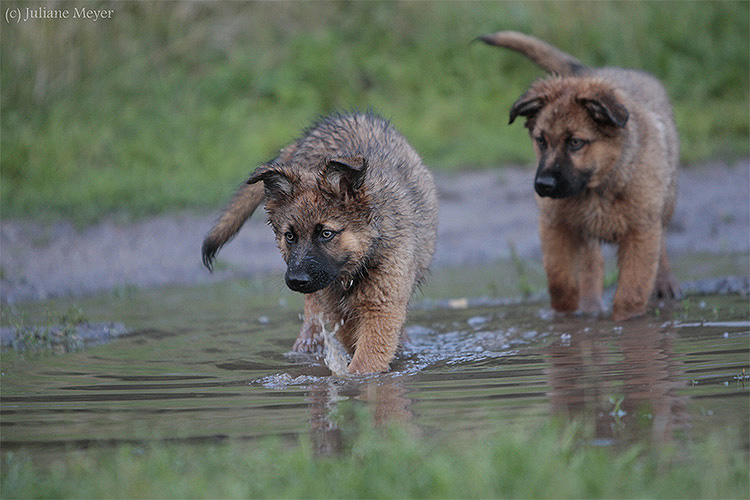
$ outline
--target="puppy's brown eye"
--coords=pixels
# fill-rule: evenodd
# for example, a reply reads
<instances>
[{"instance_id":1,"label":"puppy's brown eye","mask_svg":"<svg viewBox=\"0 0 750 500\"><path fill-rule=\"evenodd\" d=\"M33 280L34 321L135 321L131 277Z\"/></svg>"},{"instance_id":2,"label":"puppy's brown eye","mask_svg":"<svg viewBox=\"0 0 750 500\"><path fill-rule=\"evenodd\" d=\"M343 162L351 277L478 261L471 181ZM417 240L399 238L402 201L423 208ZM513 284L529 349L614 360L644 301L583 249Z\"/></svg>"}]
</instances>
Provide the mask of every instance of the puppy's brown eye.
<instances>
[{"instance_id":1,"label":"puppy's brown eye","mask_svg":"<svg viewBox=\"0 0 750 500\"><path fill-rule=\"evenodd\" d=\"M295 242L296 238L295 234L291 231L288 231L284 233L284 237L287 243L291 244Z\"/></svg>"},{"instance_id":2,"label":"puppy's brown eye","mask_svg":"<svg viewBox=\"0 0 750 500\"><path fill-rule=\"evenodd\" d=\"M586 142L586 141L583 140L578 138L573 137L568 140L568 150L571 151L576 151L582 148Z\"/></svg>"},{"instance_id":3,"label":"puppy's brown eye","mask_svg":"<svg viewBox=\"0 0 750 500\"><path fill-rule=\"evenodd\" d=\"M546 148L547 144L547 143L546 139L542 136L540 135L535 138L535 140L540 148L542 149Z\"/></svg>"},{"instance_id":4,"label":"puppy's brown eye","mask_svg":"<svg viewBox=\"0 0 750 500\"><path fill-rule=\"evenodd\" d=\"M320 234L320 240L323 241L327 241L331 240L334 236L335 235L334 231L326 229L324 229Z\"/></svg>"}]
</instances>

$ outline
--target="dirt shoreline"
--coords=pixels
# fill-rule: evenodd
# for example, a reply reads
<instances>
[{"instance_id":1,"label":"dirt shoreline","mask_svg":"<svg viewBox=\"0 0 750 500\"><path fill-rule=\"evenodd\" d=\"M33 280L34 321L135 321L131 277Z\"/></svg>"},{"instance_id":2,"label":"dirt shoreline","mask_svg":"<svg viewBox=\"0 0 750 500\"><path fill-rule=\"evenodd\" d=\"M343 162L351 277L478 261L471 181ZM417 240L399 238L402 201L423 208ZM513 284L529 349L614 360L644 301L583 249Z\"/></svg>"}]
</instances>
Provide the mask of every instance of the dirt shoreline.
<instances>
[{"instance_id":1,"label":"dirt shoreline","mask_svg":"<svg viewBox=\"0 0 750 500\"><path fill-rule=\"evenodd\" d=\"M200 242L218 214L177 213L124 224L109 219L80 231L66 221L47 225L30 221L0 220L0 302L11 303L70 295L74 296L89 295L129 287L147 288L168 285L189 285L215 282L233 278L262 276L283 271L283 263L275 246L272 233L261 214L256 214L230 244L219 253L218 269L211 275L201 266ZM438 247L433 267L481 265L509 257L511 244L522 258L539 258L540 252L536 223L537 213L532 191L533 168L510 167L505 169L436 174L441 201ZM716 163L681 168L677 209L668 233L668 246L671 254L710 253L750 253L750 158L728 164Z\"/></svg>"}]
</instances>

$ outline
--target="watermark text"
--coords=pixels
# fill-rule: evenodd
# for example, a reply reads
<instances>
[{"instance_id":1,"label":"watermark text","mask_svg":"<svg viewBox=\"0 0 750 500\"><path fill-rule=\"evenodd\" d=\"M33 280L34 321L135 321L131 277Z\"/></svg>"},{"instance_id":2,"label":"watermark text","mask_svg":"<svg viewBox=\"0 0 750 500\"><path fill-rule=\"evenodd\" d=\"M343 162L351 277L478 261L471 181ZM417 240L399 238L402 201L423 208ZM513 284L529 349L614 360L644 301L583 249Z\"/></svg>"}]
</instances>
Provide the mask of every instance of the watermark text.
<instances>
[{"instance_id":1,"label":"watermark text","mask_svg":"<svg viewBox=\"0 0 750 500\"><path fill-rule=\"evenodd\" d=\"M38 7L13 7L5 9L4 17L7 24L16 23L27 22L35 20L53 20L62 19L83 20L95 22L101 20L112 19L115 13L114 9L97 9L86 7L62 8L50 8L43 6Z\"/></svg>"}]
</instances>

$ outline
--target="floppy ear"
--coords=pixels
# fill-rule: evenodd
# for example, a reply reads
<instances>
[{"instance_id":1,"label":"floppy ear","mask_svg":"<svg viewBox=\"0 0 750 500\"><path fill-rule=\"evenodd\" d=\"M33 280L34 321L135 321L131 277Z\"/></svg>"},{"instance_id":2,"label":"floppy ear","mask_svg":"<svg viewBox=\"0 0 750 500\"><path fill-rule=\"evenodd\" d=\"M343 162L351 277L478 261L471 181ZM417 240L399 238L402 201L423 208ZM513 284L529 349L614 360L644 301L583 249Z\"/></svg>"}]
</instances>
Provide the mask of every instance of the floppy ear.
<instances>
[{"instance_id":1,"label":"floppy ear","mask_svg":"<svg viewBox=\"0 0 750 500\"><path fill-rule=\"evenodd\" d=\"M543 108L546 103L546 99L535 92L528 91L515 102L511 108L510 115L509 124L512 124L519 115L525 117L529 120L533 120L537 113ZM527 120L527 127L529 127L529 124Z\"/></svg>"},{"instance_id":2,"label":"floppy ear","mask_svg":"<svg viewBox=\"0 0 750 500\"><path fill-rule=\"evenodd\" d=\"M262 165L253 172L246 182L248 184L253 184L263 180L267 198L291 197L293 189L293 182L282 170L279 165L272 162L268 164Z\"/></svg>"},{"instance_id":3,"label":"floppy ear","mask_svg":"<svg viewBox=\"0 0 750 500\"><path fill-rule=\"evenodd\" d=\"M355 155L351 156L337 156L328 158L326 161L324 176L330 187L340 196L348 195L352 196L356 194L362 186L368 164L366 158L361 155Z\"/></svg>"},{"instance_id":4,"label":"floppy ear","mask_svg":"<svg viewBox=\"0 0 750 500\"><path fill-rule=\"evenodd\" d=\"M609 92L604 92L595 94L591 97L579 97L576 99L579 104L586 109L590 117L599 124L624 128L627 123L629 116L628 110L621 104L613 93Z\"/></svg>"}]
</instances>

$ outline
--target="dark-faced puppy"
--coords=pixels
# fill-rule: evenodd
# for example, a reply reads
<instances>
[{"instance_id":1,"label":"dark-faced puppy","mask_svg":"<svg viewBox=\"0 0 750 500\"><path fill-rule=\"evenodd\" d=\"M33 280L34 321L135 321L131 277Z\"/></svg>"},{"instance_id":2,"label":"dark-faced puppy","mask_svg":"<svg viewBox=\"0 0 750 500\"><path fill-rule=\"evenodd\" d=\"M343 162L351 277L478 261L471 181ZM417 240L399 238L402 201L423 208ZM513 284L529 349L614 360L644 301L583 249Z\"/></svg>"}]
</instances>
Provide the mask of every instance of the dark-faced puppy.
<instances>
[{"instance_id":1,"label":"dark-faced puppy","mask_svg":"<svg viewBox=\"0 0 750 500\"><path fill-rule=\"evenodd\" d=\"M670 104L665 90L655 78L642 72L617 68L588 68L570 55L535 38L520 33L505 31L479 37L486 43L512 49L523 54L554 76L536 82L511 106L510 123L520 116L525 118L538 160L534 186L540 211L540 235L552 307L558 311L599 311L601 307L604 262L599 247L600 242L618 244L619 281L613 304L614 320L625 320L645 313L649 297L655 291L661 297L675 297L681 294L679 285L672 275L666 252L665 231L674 211L678 155L678 138Z\"/></svg>"},{"instance_id":2,"label":"dark-faced puppy","mask_svg":"<svg viewBox=\"0 0 750 500\"><path fill-rule=\"evenodd\" d=\"M202 258L209 268L218 249L229 240L264 199L268 218L287 266L285 280L290 289L306 294L304 322L293 349L310 352L320 343L321 324L339 325L337 338L354 355L348 369L352 374L386 371L399 345L410 299L415 289L426 276L434 252L437 228L437 195L432 176L407 141L384 120L372 114L353 113L324 118L307 130L300 139L281 151L278 157L257 169L240 189L204 241Z\"/></svg>"}]
</instances>

